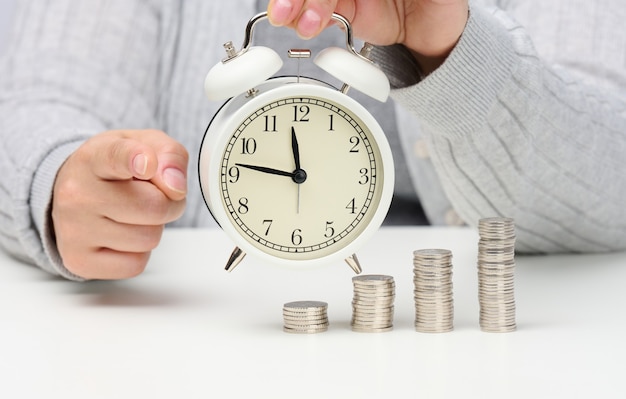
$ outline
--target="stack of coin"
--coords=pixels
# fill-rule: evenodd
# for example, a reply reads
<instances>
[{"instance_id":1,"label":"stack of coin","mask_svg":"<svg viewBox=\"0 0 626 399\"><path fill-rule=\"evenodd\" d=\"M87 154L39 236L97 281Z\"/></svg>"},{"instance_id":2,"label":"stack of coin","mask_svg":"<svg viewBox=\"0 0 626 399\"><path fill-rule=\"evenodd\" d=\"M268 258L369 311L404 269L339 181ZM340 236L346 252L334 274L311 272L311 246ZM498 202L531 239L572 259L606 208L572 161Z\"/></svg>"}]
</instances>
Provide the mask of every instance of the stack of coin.
<instances>
[{"instance_id":1,"label":"stack of coin","mask_svg":"<svg viewBox=\"0 0 626 399\"><path fill-rule=\"evenodd\" d=\"M444 249L423 249L414 251L414 284L415 314L415 329L419 332L438 333L447 332L453 330L454 307L453 302L452 267L452 254L450 250Z\"/></svg>"},{"instance_id":2,"label":"stack of coin","mask_svg":"<svg viewBox=\"0 0 626 399\"><path fill-rule=\"evenodd\" d=\"M380 275L360 275L352 278L354 289L354 293L352 305L353 313L351 322L352 330L359 332L383 332L392 330L393 326L394 305L395 293L395 283L392 276Z\"/></svg>"},{"instance_id":3,"label":"stack of coin","mask_svg":"<svg viewBox=\"0 0 626 399\"><path fill-rule=\"evenodd\" d=\"M312 334L327 331L329 324L327 314L327 303L319 301L296 301L284 304L283 308L284 328L284 332L303 334Z\"/></svg>"},{"instance_id":4,"label":"stack of coin","mask_svg":"<svg viewBox=\"0 0 626 399\"><path fill-rule=\"evenodd\" d=\"M516 329L514 289L514 278L515 262L514 258L515 246L515 231L514 220L510 218L495 217L482 219L479 222L478 274L480 313L480 326L482 331L489 332L510 332Z\"/></svg>"}]
</instances>

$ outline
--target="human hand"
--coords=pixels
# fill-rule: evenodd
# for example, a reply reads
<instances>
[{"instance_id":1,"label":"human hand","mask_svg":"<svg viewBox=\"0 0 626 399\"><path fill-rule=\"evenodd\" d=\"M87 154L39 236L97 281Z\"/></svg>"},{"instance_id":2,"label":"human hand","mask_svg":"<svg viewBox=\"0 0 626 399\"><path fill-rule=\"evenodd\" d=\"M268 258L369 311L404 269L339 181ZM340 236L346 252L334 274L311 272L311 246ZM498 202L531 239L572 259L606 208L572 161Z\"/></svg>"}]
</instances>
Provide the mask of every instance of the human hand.
<instances>
[{"instance_id":1,"label":"human hand","mask_svg":"<svg viewBox=\"0 0 626 399\"><path fill-rule=\"evenodd\" d=\"M279 0L270 0L268 7L269 22L277 26L288 26L294 28L302 38L310 38L316 36L329 24L333 12L341 14L351 22L355 36L376 45L402 44L412 51L421 66L424 73L429 73L442 63L455 45L462 33L468 18L468 0L462 0Z\"/></svg>"},{"instance_id":2,"label":"human hand","mask_svg":"<svg viewBox=\"0 0 626 399\"><path fill-rule=\"evenodd\" d=\"M120 130L101 133L88 140L71 155L60 169L54 186L52 210L52 216L58 249L65 266L70 272L87 279L120 279L133 277L144 271L151 252L159 243L165 224L179 218L184 210L187 187L186 176L188 155L184 147L162 132L151 130Z\"/></svg>"}]
</instances>

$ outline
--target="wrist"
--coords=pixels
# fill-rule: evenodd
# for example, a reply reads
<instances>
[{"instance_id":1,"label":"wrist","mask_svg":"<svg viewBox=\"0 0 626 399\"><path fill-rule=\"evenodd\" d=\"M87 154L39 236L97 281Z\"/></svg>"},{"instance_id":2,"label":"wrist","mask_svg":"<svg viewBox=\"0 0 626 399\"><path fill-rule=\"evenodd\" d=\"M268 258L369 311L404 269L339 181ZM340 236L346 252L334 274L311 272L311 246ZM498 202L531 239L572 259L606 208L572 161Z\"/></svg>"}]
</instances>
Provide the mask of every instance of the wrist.
<instances>
[{"instance_id":1,"label":"wrist","mask_svg":"<svg viewBox=\"0 0 626 399\"><path fill-rule=\"evenodd\" d=\"M51 221L52 194L57 172L68 156L76 150L82 143L82 141L73 141L61 145L53 150L43 159L34 176L31 188L30 208L30 212L33 223L39 235L43 249L48 259L47 263L40 266L73 281L81 279L67 270L64 266L56 247L54 231L54 227Z\"/></svg>"},{"instance_id":2,"label":"wrist","mask_svg":"<svg viewBox=\"0 0 626 399\"><path fill-rule=\"evenodd\" d=\"M458 43L466 27L469 17L469 5L465 2L458 2L453 4L433 5L429 8L422 10L424 14L419 29L408 30L407 35L402 44L408 48L420 67L424 77L442 65Z\"/></svg>"},{"instance_id":3,"label":"wrist","mask_svg":"<svg viewBox=\"0 0 626 399\"><path fill-rule=\"evenodd\" d=\"M415 59L418 65L421 72L421 78L423 78L431 73L444 63L450 53L448 52L442 55L436 56L426 56L416 52L410 49L411 54Z\"/></svg>"}]
</instances>

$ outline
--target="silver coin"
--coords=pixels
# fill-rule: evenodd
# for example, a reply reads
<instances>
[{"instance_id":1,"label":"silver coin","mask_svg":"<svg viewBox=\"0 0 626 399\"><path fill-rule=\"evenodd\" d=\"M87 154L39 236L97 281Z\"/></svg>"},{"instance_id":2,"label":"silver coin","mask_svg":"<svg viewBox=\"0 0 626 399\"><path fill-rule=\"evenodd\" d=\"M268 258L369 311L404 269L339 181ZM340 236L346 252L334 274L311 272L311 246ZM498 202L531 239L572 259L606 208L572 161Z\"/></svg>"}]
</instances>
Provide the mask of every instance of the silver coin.
<instances>
[{"instance_id":1,"label":"silver coin","mask_svg":"<svg viewBox=\"0 0 626 399\"><path fill-rule=\"evenodd\" d=\"M324 332L328 330L328 328L322 328L316 329L318 328L308 329L294 329L287 327L283 327L283 331L293 334L312 334Z\"/></svg>"},{"instance_id":2,"label":"silver coin","mask_svg":"<svg viewBox=\"0 0 626 399\"><path fill-rule=\"evenodd\" d=\"M371 302L367 302L351 301L352 308L365 311L367 310L371 311L378 310L388 310L394 308L394 302L381 303Z\"/></svg>"},{"instance_id":3,"label":"silver coin","mask_svg":"<svg viewBox=\"0 0 626 399\"><path fill-rule=\"evenodd\" d=\"M447 249L420 249L412 251L415 258L420 258L429 259L434 258L438 259L443 258L449 258L453 255L451 251Z\"/></svg>"},{"instance_id":4,"label":"silver coin","mask_svg":"<svg viewBox=\"0 0 626 399\"><path fill-rule=\"evenodd\" d=\"M385 318L378 319L366 318L361 318L353 317L350 325L376 327L385 327L393 324L393 319Z\"/></svg>"},{"instance_id":5,"label":"silver coin","mask_svg":"<svg viewBox=\"0 0 626 399\"><path fill-rule=\"evenodd\" d=\"M369 333L377 333L388 332L393 330L393 326L389 326L380 328L372 328L366 327L352 326L352 331L358 332Z\"/></svg>"},{"instance_id":6,"label":"silver coin","mask_svg":"<svg viewBox=\"0 0 626 399\"><path fill-rule=\"evenodd\" d=\"M395 287L395 282L392 277L388 280L379 279L367 280L363 279L359 280L354 279L361 276L354 276L353 279L353 285L356 287L387 287L387 286L391 287ZM384 275L380 278L385 277Z\"/></svg>"},{"instance_id":7,"label":"silver coin","mask_svg":"<svg viewBox=\"0 0 626 399\"><path fill-rule=\"evenodd\" d=\"M393 310L395 303L391 302L383 304L376 303L358 302L353 301L351 302L353 310L370 311L375 311L379 310L382 311L386 311Z\"/></svg>"},{"instance_id":8,"label":"silver coin","mask_svg":"<svg viewBox=\"0 0 626 399\"><path fill-rule=\"evenodd\" d=\"M326 311L320 312L313 312L307 313L297 312L283 311L283 317L294 318L304 318L302 319L311 318L327 317L327 313Z\"/></svg>"},{"instance_id":9,"label":"silver coin","mask_svg":"<svg viewBox=\"0 0 626 399\"><path fill-rule=\"evenodd\" d=\"M441 314L435 313L427 314L421 313L415 316L415 322L425 325L434 325L439 323L452 324L453 322L454 315L451 311L450 313Z\"/></svg>"},{"instance_id":10,"label":"silver coin","mask_svg":"<svg viewBox=\"0 0 626 399\"><path fill-rule=\"evenodd\" d=\"M395 297L395 291L390 291L386 290L380 291L365 292L360 290L354 290L353 292L353 296L355 297L372 298L380 298Z\"/></svg>"},{"instance_id":11,"label":"silver coin","mask_svg":"<svg viewBox=\"0 0 626 399\"><path fill-rule=\"evenodd\" d=\"M369 285L380 284L392 284L394 281L393 277L388 275L377 275L372 274L368 275L360 275L352 277L353 284L365 284Z\"/></svg>"},{"instance_id":12,"label":"silver coin","mask_svg":"<svg viewBox=\"0 0 626 399\"><path fill-rule=\"evenodd\" d=\"M304 300L306 301L297 301L291 302L284 304L283 308L292 309L324 309L328 307L328 305L326 302L318 301Z\"/></svg>"},{"instance_id":13,"label":"silver coin","mask_svg":"<svg viewBox=\"0 0 626 399\"><path fill-rule=\"evenodd\" d=\"M318 319L316 320L283 320L283 325L294 328L298 327L301 328L313 328L314 326L325 325L329 324L329 319Z\"/></svg>"}]
</instances>

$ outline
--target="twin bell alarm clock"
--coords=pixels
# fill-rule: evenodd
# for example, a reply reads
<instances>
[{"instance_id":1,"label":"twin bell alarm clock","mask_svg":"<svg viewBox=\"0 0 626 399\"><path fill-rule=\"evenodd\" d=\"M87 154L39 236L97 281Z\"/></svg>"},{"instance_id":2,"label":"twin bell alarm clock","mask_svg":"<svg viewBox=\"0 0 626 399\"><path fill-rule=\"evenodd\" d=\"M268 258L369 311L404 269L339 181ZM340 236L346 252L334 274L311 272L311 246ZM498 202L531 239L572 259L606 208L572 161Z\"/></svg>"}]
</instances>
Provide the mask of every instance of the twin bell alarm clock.
<instances>
[{"instance_id":1,"label":"twin bell alarm clock","mask_svg":"<svg viewBox=\"0 0 626 399\"><path fill-rule=\"evenodd\" d=\"M349 21L335 13L332 19L343 27L346 35L346 48L331 47L323 49L314 59L315 64L345 84L339 89L321 81L299 76L273 77L283 65L280 56L271 48L251 45L255 25L268 16L262 12L248 22L243 47L237 51L230 42L224 45L227 57L209 71L204 86L207 97L213 101L226 101L208 126L203 139L199 156L199 175L202 194L211 214L236 245L225 269L231 271L247 253L270 263L299 268L346 260L356 273L362 271L354 252L370 239L383 222L391 202L394 180L393 157L384 133L374 117L360 104L346 94L351 87L381 102L386 101L390 90L388 79L366 56L371 46L366 44L360 53L355 50ZM289 50L289 57L300 60L311 57L311 51L306 49Z\"/></svg>"}]
</instances>

